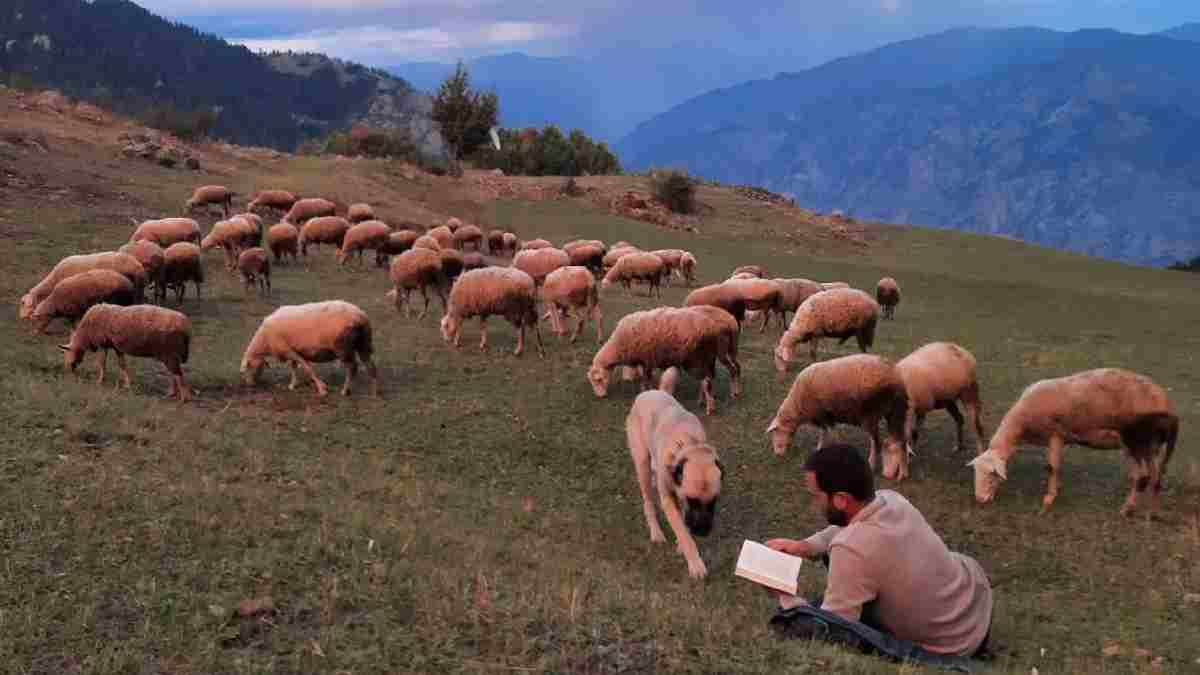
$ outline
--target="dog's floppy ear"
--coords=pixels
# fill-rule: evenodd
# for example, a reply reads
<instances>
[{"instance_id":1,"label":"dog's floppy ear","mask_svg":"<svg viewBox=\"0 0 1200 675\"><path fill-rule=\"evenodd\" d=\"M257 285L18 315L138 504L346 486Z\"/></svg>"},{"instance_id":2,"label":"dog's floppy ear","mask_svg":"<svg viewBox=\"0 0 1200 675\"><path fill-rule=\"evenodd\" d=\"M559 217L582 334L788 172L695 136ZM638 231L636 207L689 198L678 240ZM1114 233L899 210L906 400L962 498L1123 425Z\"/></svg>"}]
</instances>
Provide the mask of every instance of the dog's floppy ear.
<instances>
[{"instance_id":1,"label":"dog's floppy ear","mask_svg":"<svg viewBox=\"0 0 1200 675\"><path fill-rule=\"evenodd\" d=\"M681 484L685 465L687 461L687 458L683 458L674 466L672 473L673 480L676 486Z\"/></svg>"}]
</instances>

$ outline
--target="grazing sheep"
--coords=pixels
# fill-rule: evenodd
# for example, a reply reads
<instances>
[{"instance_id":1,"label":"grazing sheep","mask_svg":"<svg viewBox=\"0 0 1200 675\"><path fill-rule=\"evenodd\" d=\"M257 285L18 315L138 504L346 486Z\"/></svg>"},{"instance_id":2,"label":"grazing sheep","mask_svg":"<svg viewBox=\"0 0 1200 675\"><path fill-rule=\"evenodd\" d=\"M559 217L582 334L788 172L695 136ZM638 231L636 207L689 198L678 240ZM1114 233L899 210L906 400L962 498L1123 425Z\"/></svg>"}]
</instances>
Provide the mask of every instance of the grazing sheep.
<instances>
[{"instance_id":1,"label":"grazing sheep","mask_svg":"<svg viewBox=\"0 0 1200 675\"><path fill-rule=\"evenodd\" d=\"M252 290L257 282L261 294L269 295L271 291L270 268L270 263L267 253L262 247L248 248L239 255L237 266L243 278L247 294Z\"/></svg>"},{"instance_id":2,"label":"grazing sheep","mask_svg":"<svg viewBox=\"0 0 1200 675\"><path fill-rule=\"evenodd\" d=\"M115 351L125 389L131 388L131 380L124 355L153 358L163 363L172 378L167 397L178 396L181 401L187 401L191 392L185 383L181 366L189 361L191 326L189 318L180 312L151 305L139 305L124 307L108 304L98 304L89 309L72 333L68 344L58 346L64 353L64 367L73 373L88 352L99 351L99 373L97 383L103 384L107 354L110 349Z\"/></svg>"},{"instance_id":3,"label":"grazing sheep","mask_svg":"<svg viewBox=\"0 0 1200 675\"><path fill-rule=\"evenodd\" d=\"M422 248L414 248L397 255L391 262L389 272L394 288L389 294L394 300L397 311L402 311L406 317L410 316L408 305L409 294L413 289L420 290L425 300L425 305L417 319L424 318L428 312L429 300L427 289L432 287L440 297L444 314L447 306L446 289L449 285L441 265L440 253Z\"/></svg>"},{"instance_id":4,"label":"grazing sheep","mask_svg":"<svg viewBox=\"0 0 1200 675\"><path fill-rule=\"evenodd\" d=\"M695 272L697 261L692 253L685 251L680 261L679 272L689 287L693 286L695 282Z\"/></svg>"},{"instance_id":5,"label":"grazing sheep","mask_svg":"<svg viewBox=\"0 0 1200 675\"><path fill-rule=\"evenodd\" d=\"M1018 400L1005 415L992 437L987 450L967 464L974 467L976 500L982 503L992 502L1001 481L1007 478L1006 465L1022 444L1046 444L1048 480L1042 511L1048 511L1059 491L1058 476L1063 450L1068 443L1098 449L1123 449L1128 460L1131 489L1119 513L1125 517L1136 508L1138 494L1152 486L1152 515L1157 511L1163 476L1175 448L1180 423L1166 392L1148 377L1124 369L1104 368L1036 382L1025 389Z\"/></svg>"},{"instance_id":6,"label":"grazing sheep","mask_svg":"<svg viewBox=\"0 0 1200 675\"><path fill-rule=\"evenodd\" d=\"M133 256L143 267L146 273L147 283L147 288L153 286L155 301L160 302L165 301L165 287L163 279L165 260L163 248L148 240L141 240L136 242L128 243L120 247L117 251Z\"/></svg>"},{"instance_id":7,"label":"grazing sheep","mask_svg":"<svg viewBox=\"0 0 1200 675\"><path fill-rule=\"evenodd\" d=\"M811 342L811 360L816 361L819 342L822 337L838 338L842 344L851 336L856 337L860 350L865 353L872 347L880 308L875 300L865 293L855 289L839 288L814 294L804 301L797 310L789 327L781 337L774 351L776 369L781 375L786 372L796 342Z\"/></svg>"},{"instance_id":8,"label":"grazing sheep","mask_svg":"<svg viewBox=\"0 0 1200 675\"><path fill-rule=\"evenodd\" d=\"M478 226L471 224L465 224L453 232L453 243L458 248L465 251L467 244L471 244L477 252L482 250L483 244L483 232Z\"/></svg>"},{"instance_id":9,"label":"grazing sheep","mask_svg":"<svg viewBox=\"0 0 1200 675\"><path fill-rule=\"evenodd\" d=\"M419 236L417 232L409 229L404 229L390 233L387 244L384 250L387 256L393 256L401 254L408 250L412 249L414 244Z\"/></svg>"},{"instance_id":10,"label":"grazing sheep","mask_svg":"<svg viewBox=\"0 0 1200 675\"><path fill-rule=\"evenodd\" d=\"M745 265L735 268L731 274L731 278L737 275L745 273L750 274L759 278L765 279L769 276L765 267L758 265Z\"/></svg>"},{"instance_id":11,"label":"grazing sheep","mask_svg":"<svg viewBox=\"0 0 1200 675\"><path fill-rule=\"evenodd\" d=\"M443 339L458 348L461 342L463 322L474 316L479 316L481 333L480 350L486 350L487 337L486 322L488 317L494 315L503 316L520 331L514 354L520 356L524 348L525 328L531 326L535 334L539 356L545 356L536 309L536 287L532 277L519 269L504 267L488 267L464 273L452 287L447 311L440 324Z\"/></svg>"},{"instance_id":12,"label":"grazing sheep","mask_svg":"<svg viewBox=\"0 0 1200 675\"><path fill-rule=\"evenodd\" d=\"M254 213L247 212L233 215L230 219L241 219L247 222L253 228L254 232L252 236L248 239L248 246L260 246L262 242L264 230L264 222L261 216Z\"/></svg>"},{"instance_id":13,"label":"grazing sheep","mask_svg":"<svg viewBox=\"0 0 1200 675\"><path fill-rule=\"evenodd\" d=\"M278 211L285 213L289 211L297 201L297 197L292 193L285 190L265 190L258 192L247 206L247 211L253 212L259 209L265 209Z\"/></svg>"},{"instance_id":14,"label":"grazing sheep","mask_svg":"<svg viewBox=\"0 0 1200 675\"><path fill-rule=\"evenodd\" d=\"M785 330L788 325L788 312L796 312L803 302L813 295L824 290L817 282L811 280L799 278L787 278L781 279L777 278L773 280L781 286L782 294L778 314L781 320L781 325ZM767 316L768 324L771 318Z\"/></svg>"},{"instance_id":15,"label":"grazing sheep","mask_svg":"<svg viewBox=\"0 0 1200 675\"><path fill-rule=\"evenodd\" d=\"M164 252L164 270L163 277L165 286L169 289L175 288L177 296L177 304L181 303L185 293L186 282L190 281L194 282L197 298L200 298L200 286L205 280L201 249L196 245L189 242L179 242L168 247Z\"/></svg>"},{"instance_id":16,"label":"grazing sheep","mask_svg":"<svg viewBox=\"0 0 1200 675\"><path fill-rule=\"evenodd\" d=\"M468 271L474 269L479 269L489 266L480 252L471 252L463 255L463 270Z\"/></svg>"},{"instance_id":17,"label":"grazing sheep","mask_svg":"<svg viewBox=\"0 0 1200 675\"><path fill-rule=\"evenodd\" d=\"M357 224L366 221L377 220L372 208L369 204L363 203L355 203L348 207L346 219L352 224Z\"/></svg>"},{"instance_id":18,"label":"grazing sheep","mask_svg":"<svg viewBox=\"0 0 1200 675\"><path fill-rule=\"evenodd\" d=\"M313 218L335 216L337 207L333 202L322 198L307 198L297 200L282 219L299 227L304 225Z\"/></svg>"},{"instance_id":19,"label":"grazing sheep","mask_svg":"<svg viewBox=\"0 0 1200 675\"><path fill-rule=\"evenodd\" d=\"M779 284L769 280L754 278L732 279L720 283L702 287L690 292L685 299L685 306L711 306L718 307L730 313L740 325L746 318L748 309L766 312L761 330L765 330L766 321L772 312L777 312L781 301L782 290Z\"/></svg>"},{"instance_id":20,"label":"grazing sheep","mask_svg":"<svg viewBox=\"0 0 1200 675\"><path fill-rule=\"evenodd\" d=\"M222 207L224 217L228 219L232 205L233 197L238 194L223 186L209 185L196 188L191 197L184 203L184 212L190 212L199 207L214 204Z\"/></svg>"},{"instance_id":21,"label":"grazing sheep","mask_svg":"<svg viewBox=\"0 0 1200 675\"><path fill-rule=\"evenodd\" d=\"M441 249L453 248L454 240L453 232L449 227L442 225L428 230L425 235L435 240Z\"/></svg>"},{"instance_id":22,"label":"grazing sheep","mask_svg":"<svg viewBox=\"0 0 1200 675\"><path fill-rule=\"evenodd\" d=\"M282 261L286 254L290 254L294 263L297 259L300 232L292 223L280 222L269 229L267 233L267 244L275 258L276 263Z\"/></svg>"},{"instance_id":23,"label":"grazing sheep","mask_svg":"<svg viewBox=\"0 0 1200 675\"><path fill-rule=\"evenodd\" d=\"M820 284L823 290L846 289L851 288L847 282L825 282Z\"/></svg>"},{"instance_id":24,"label":"grazing sheep","mask_svg":"<svg viewBox=\"0 0 1200 675\"><path fill-rule=\"evenodd\" d=\"M780 314L783 297L783 286L774 280L756 278L750 279L738 279L728 280L722 284L725 288L742 297L747 311L763 312L763 321L760 328L760 333L765 331L768 322L772 313Z\"/></svg>"},{"instance_id":25,"label":"grazing sheep","mask_svg":"<svg viewBox=\"0 0 1200 675\"><path fill-rule=\"evenodd\" d=\"M658 249L650 252L662 259L664 266L664 274L667 284L670 285L670 280L673 275L679 272L681 265L683 256L685 252L680 249Z\"/></svg>"},{"instance_id":26,"label":"grazing sheep","mask_svg":"<svg viewBox=\"0 0 1200 675\"><path fill-rule=\"evenodd\" d=\"M932 410L945 409L957 425L957 447L960 452L965 449L964 429L965 421L956 404L960 400L966 410L966 420L970 421L977 435L977 455L983 452L984 435L981 418L982 413L976 371L976 361L972 354L958 345L947 342L935 342L922 346L895 364L905 384L909 401L907 426L911 433L908 443L909 452L917 441L926 415Z\"/></svg>"},{"instance_id":27,"label":"grazing sheep","mask_svg":"<svg viewBox=\"0 0 1200 675\"><path fill-rule=\"evenodd\" d=\"M421 235L413 242L413 248L419 248L437 252L441 250L442 248L438 241L433 237L426 235Z\"/></svg>"},{"instance_id":28,"label":"grazing sheep","mask_svg":"<svg viewBox=\"0 0 1200 675\"><path fill-rule=\"evenodd\" d=\"M892 277L884 277L878 282L876 292L876 299L882 309L883 318L889 320L894 318L895 307L900 303L900 291L897 283Z\"/></svg>"},{"instance_id":29,"label":"grazing sheep","mask_svg":"<svg viewBox=\"0 0 1200 675\"><path fill-rule=\"evenodd\" d=\"M576 342L588 318L592 319L596 327L598 341L603 339L602 321L603 317L599 304L598 290L593 274L585 266L568 266L557 269L545 277L541 293L551 319L554 332L561 337L566 334L562 322L570 310L578 315L578 324L570 339L572 343Z\"/></svg>"},{"instance_id":30,"label":"grazing sheep","mask_svg":"<svg viewBox=\"0 0 1200 675\"><path fill-rule=\"evenodd\" d=\"M336 248L341 248L346 234L351 226L347 219L336 216L318 216L307 220L300 231L299 242L301 254L307 257L307 249L309 245L333 244ZM303 202L297 202L298 206Z\"/></svg>"},{"instance_id":31,"label":"grazing sheep","mask_svg":"<svg viewBox=\"0 0 1200 675\"><path fill-rule=\"evenodd\" d=\"M240 218L219 221L215 223L209 233L202 241L200 247L203 252L219 246L224 253L225 267L229 270L236 269L237 257L240 252L246 248L250 247L254 234L253 227L249 221Z\"/></svg>"},{"instance_id":32,"label":"grazing sheep","mask_svg":"<svg viewBox=\"0 0 1200 675\"><path fill-rule=\"evenodd\" d=\"M538 248L536 249L523 249L517 252L512 261L511 266L530 275L534 280L536 285L541 286L547 275L557 269L570 265L570 258L564 251L554 248Z\"/></svg>"},{"instance_id":33,"label":"grazing sheep","mask_svg":"<svg viewBox=\"0 0 1200 675\"><path fill-rule=\"evenodd\" d=\"M737 361L738 324L728 313L716 308L661 308L630 313L620 320L605 343L596 354L586 374L596 396L602 398L606 396L612 369L619 365L630 366L641 370L646 384L651 380L655 369L665 369L675 366L696 374L701 378L701 396L709 416L715 412L715 401L712 394L712 381L715 376L715 364L719 360L731 376L731 399L740 396L740 365Z\"/></svg>"},{"instance_id":34,"label":"grazing sheep","mask_svg":"<svg viewBox=\"0 0 1200 675\"><path fill-rule=\"evenodd\" d=\"M620 258L628 254L642 252L641 249L630 246L612 246L602 258L602 270L606 271L612 268Z\"/></svg>"},{"instance_id":35,"label":"grazing sheep","mask_svg":"<svg viewBox=\"0 0 1200 675\"><path fill-rule=\"evenodd\" d=\"M117 272L125 276L133 284L139 302L147 281L146 270L136 258L126 253L112 251L90 254L68 256L57 263L50 273L20 299L19 308L19 319L30 319L36 306L48 297L58 283L67 278L94 269L105 269Z\"/></svg>"},{"instance_id":36,"label":"grazing sheep","mask_svg":"<svg viewBox=\"0 0 1200 675\"><path fill-rule=\"evenodd\" d=\"M502 253L506 251L509 256L515 256L518 245L518 239L515 233L506 230L502 235Z\"/></svg>"},{"instance_id":37,"label":"grazing sheep","mask_svg":"<svg viewBox=\"0 0 1200 675\"><path fill-rule=\"evenodd\" d=\"M487 234L486 239L488 250L492 255L497 255L503 252L504 248L504 232L500 230L490 230Z\"/></svg>"},{"instance_id":38,"label":"grazing sheep","mask_svg":"<svg viewBox=\"0 0 1200 675\"><path fill-rule=\"evenodd\" d=\"M519 247L519 250L535 250L554 247L552 243L545 239L538 238L530 241L522 242Z\"/></svg>"},{"instance_id":39,"label":"grazing sheep","mask_svg":"<svg viewBox=\"0 0 1200 675\"><path fill-rule=\"evenodd\" d=\"M379 394L379 372L373 361L372 326L368 316L356 305L340 300L279 307L264 319L245 350L241 364L241 372L247 386L255 386L268 357L290 364L292 377L288 390L294 390L298 384L298 369L304 369L321 397L327 395L327 387L315 373L310 364L340 360L345 371L345 378L341 393L349 396L359 360L365 365L371 381L372 395Z\"/></svg>"},{"instance_id":40,"label":"grazing sheep","mask_svg":"<svg viewBox=\"0 0 1200 675\"><path fill-rule=\"evenodd\" d=\"M456 217L449 217L445 223L445 227L446 227L450 230L452 234L456 232L459 228L463 226L463 221Z\"/></svg>"},{"instance_id":41,"label":"grazing sheep","mask_svg":"<svg viewBox=\"0 0 1200 675\"><path fill-rule=\"evenodd\" d=\"M636 246L636 245L624 240L621 240L611 245L610 250L614 250L622 248L632 248L640 250L640 247Z\"/></svg>"},{"instance_id":42,"label":"grazing sheep","mask_svg":"<svg viewBox=\"0 0 1200 675\"><path fill-rule=\"evenodd\" d=\"M465 267L465 261L462 254L457 249L448 248L438 251L442 270L448 281L452 284L462 273Z\"/></svg>"},{"instance_id":43,"label":"grazing sheep","mask_svg":"<svg viewBox=\"0 0 1200 675\"><path fill-rule=\"evenodd\" d=\"M360 266L364 250L375 250L376 267L381 267L386 254L385 250L392 230L387 224L377 220L366 220L352 226L346 231L341 245L336 254L336 260L341 264L345 264L351 255L357 252Z\"/></svg>"},{"instance_id":44,"label":"grazing sheep","mask_svg":"<svg viewBox=\"0 0 1200 675\"><path fill-rule=\"evenodd\" d=\"M607 251L603 243L597 240L571 242L562 249L568 254L572 266L584 266L597 275L603 271L603 259Z\"/></svg>"},{"instance_id":45,"label":"grazing sheep","mask_svg":"<svg viewBox=\"0 0 1200 675\"><path fill-rule=\"evenodd\" d=\"M133 284L123 275L115 271L104 269L93 269L67 278L58 283L47 298L37 305L32 316L33 325L38 332L44 333L52 320L62 317L72 324L86 313L89 308L100 303L107 303L121 305L131 305L138 301Z\"/></svg>"},{"instance_id":46,"label":"grazing sheep","mask_svg":"<svg viewBox=\"0 0 1200 675\"><path fill-rule=\"evenodd\" d=\"M194 219L186 218L165 218L145 221L137 225L131 237L129 242L149 241L165 249L174 243L183 242L201 243L203 233L199 224Z\"/></svg>"},{"instance_id":47,"label":"grazing sheep","mask_svg":"<svg viewBox=\"0 0 1200 675\"><path fill-rule=\"evenodd\" d=\"M816 449L822 448L827 430L839 423L861 426L871 437L868 461L871 467L875 467L877 451L880 447L879 423L882 418L887 423L887 441L882 447L884 459L883 476L889 479L901 480L907 476L904 446L908 434L905 427L908 399L903 379L890 361L876 355L858 354L809 365L798 374L767 430L776 456L783 456L798 428L805 423L821 429Z\"/></svg>"},{"instance_id":48,"label":"grazing sheep","mask_svg":"<svg viewBox=\"0 0 1200 675\"><path fill-rule=\"evenodd\" d=\"M642 252L631 252L619 258L616 262L608 271L601 284L601 289L607 289L614 283L621 283L625 288L627 292L632 293L632 282L637 281L646 283L648 287L647 298L656 291L661 299L661 280L666 275L665 266L661 258L652 253Z\"/></svg>"}]
</instances>

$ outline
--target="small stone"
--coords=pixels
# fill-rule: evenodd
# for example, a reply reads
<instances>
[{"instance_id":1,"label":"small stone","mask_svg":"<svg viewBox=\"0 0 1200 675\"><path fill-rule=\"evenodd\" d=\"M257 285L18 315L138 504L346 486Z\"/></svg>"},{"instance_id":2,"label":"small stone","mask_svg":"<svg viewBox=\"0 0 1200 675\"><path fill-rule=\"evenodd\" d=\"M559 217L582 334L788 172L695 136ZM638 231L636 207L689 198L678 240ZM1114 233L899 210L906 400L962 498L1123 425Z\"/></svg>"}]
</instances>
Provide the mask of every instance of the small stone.
<instances>
[{"instance_id":1,"label":"small stone","mask_svg":"<svg viewBox=\"0 0 1200 675\"><path fill-rule=\"evenodd\" d=\"M1118 644L1106 644L1102 650L1102 654L1106 657L1111 657L1120 655L1123 653L1123 649Z\"/></svg>"}]
</instances>

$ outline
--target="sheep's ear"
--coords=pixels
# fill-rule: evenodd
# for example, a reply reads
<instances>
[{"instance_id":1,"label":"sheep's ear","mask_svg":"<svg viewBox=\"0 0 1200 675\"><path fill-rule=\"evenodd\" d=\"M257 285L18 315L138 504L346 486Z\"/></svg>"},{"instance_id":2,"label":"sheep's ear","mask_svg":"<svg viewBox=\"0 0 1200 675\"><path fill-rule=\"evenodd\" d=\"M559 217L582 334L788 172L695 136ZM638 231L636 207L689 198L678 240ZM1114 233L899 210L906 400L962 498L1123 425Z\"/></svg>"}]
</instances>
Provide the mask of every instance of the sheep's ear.
<instances>
[{"instance_id":1,"label":"sheep's ear","mask_svg":"<svg viewBox=\"0 0 1200 675\"><path fill-rule=\"evenodd\" d=\"M682 481L684 469L687 460L685 457L676 464L672 472L673 480L676 485L680 485Z\"/></svg>"},{"instance_id":2,"label":"sheep's ear","mask_svg":"<svg viewBox=\"0 0 1200 675\"><path fill-rule=\"evenodd\" d=\"M779 428L779 424L777 419L773 419L766 432L768 435Z\"/></svg>"}]
</instances>

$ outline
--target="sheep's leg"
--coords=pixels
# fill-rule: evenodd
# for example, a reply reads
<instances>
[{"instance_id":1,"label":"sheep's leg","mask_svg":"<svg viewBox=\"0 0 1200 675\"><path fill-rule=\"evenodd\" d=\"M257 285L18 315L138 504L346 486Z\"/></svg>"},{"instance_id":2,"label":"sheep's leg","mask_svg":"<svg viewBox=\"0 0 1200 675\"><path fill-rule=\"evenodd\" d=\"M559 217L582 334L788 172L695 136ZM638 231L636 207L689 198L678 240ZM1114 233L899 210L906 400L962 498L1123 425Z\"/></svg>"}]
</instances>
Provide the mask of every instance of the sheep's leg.
<instances>
[{"instance_id":1,"label":"sheep's leg","mask_svg":"<svg viewBox=\"0 0 1200 675\"><path fill-rule=\"evenodd\" d=\"M174 357L169 357L164 363L172 379L171 389L168 392L168 398L177 395L182 403L190 399L190 390L184 382L182 369L179 360Z\"/></svg>"},{"instance_id":2,"label":"sheep's leg","mask_svg":"<svg viewBox=\"0 0 1200 675\"><path fill-rule=\"evenodd\" d=\"M534 321L532 325L537 345L539 357L544 359L546 355L540 331L540 327L538 322Z\"/></svg>"},{"instance_id":3,"label":"sheep's leg","mask_svg":"<svg viewBox=\"0 0 1200 675\"><path fill-rule=\"evenodd\" d=\"M705 402L706 411L706 415L710 416L715 414L715 399L712 392L713 388L713 381L715 374L715 368L708 371L702 380L701 384L701 388Z\"/></svg>"},{"instance_id":4,"label":"sheep's leg","mask_svg":"<svg viewBox=\"0 0 1200 675\"><path fill-rule=\"evenodd\" d=\"M961 398L966 410L967 419L974 428L976 435L977 455L981 454L985 451L984 442L984 432L982 424L982 404L979 397L978 384L973 382L964 392Z\"/></svg>"},{"instance_id":5,"label":"sheep's leg","mask_svg":"<svg viewBox=\"0 0 1200 675\"><path fill-rule=\"evenodd\" d=\"M1125 502L1119 512L1121 516L1130 516L1136 508L1138 494L1144 492L1150 483L1150 472L1147 467L1146 461L1141 457L1132 453L1136 452L1131 448L1129 465L1130 483L1130 491Z\"/></svg>"},{"instance_id":6,"label":"sheep's leg","mask_svg":"<svg viewBox=\"0 0 1200 675\"><path fill-rule=\"evenodd\" d=\"M371 382L371 390L372 396L379 397L379 390L380 386L378 369L370 354L359 354L359 357L363 362Z\"/></svg>"},{"instance_id":7,"label":"sheep's leg","mask_svg":"<svg viewBox=\"0 0 1200 675\"><path fill-rule=\"evenodd\" d=\"M302 368L311 379L318 392L319 396L324 397L327 393L327 388L317 375L307 360L303 359L299 354L291 354L290 358Z\"/></svg>"},{"instance_id":8,"label":"sheep's leg","mask_svg":"<svg viewBox=\"0 0 1200 675\"><path fill-rule=\"evenodd\" d=\"M448 311L447 303L448 303L445 291L439 284L435 289L441 301L443 313L444 317Z\"/></svg>"},{"instance_id":9,"label":"sheep's leg","mask_svg":"<svg viewBox=\"0 0 1200 675\"><path fill-rule=\"evenodd\" d=\"M599 304L595 303L591 309L592 319L595 324L597 332L597 342L600 343L603 339L603 315Z\"/></svg>"},{"instance_id":10,"label":"sheep's leg","mask_svg":"<svg viewBox=\"0 0 1200 675\"><path fill-rule=\"evenodd\" d=\"M763 312L763 320L760 327L760 333L765 333L767 326L769 322L772 310L768 306Z\"/></svg>"},{"instance_id":11,"label":"sheep's leg","mask_svg":"<svg viewBox=\"0 0 1200 675\"><path fill-rule=\"evenodd\" d=\"M345 379L340 393L344 396L348 396L351 392L352 381L357 372L357 361L354 353L351 353L348 357L342 360L342 364L345 372Z\"/></svg>"},{"instance_id":12,"label":"sheep's leg","mask_svg":"<svg viewBox=\"0 0 1200 675\"><path fill-rule=\"evenodd\" d=\"M877 455L881 446L879 435L879 421L873 418L864 421L863 426L864 430L869 434L870 440L870 447L868 459L868 463L872 470L876 467L877 459Z\"/></svg>"},{"instance_id":13,"label":"sheep's leg","mask_svg":"<svg viewBox=\"0 0 1200 675\"><path fill-rule=\"evenodd\" d=\"M120 371L121 371L122 385L125 389L131 389L131 380L124 354L118 350L114 350Z\"/></svg>"},{"instance_id":14,"label":"sheep's leg","mask_svg":"<svg viewBox=\"0 0 1200 675\"><path fill-rule=\"evenodd\" d=\"M732 354L727 352L719 356L721 362L729 373L731 381L730 386L730 398L735 399L739 397L741 393L740 379L741 367Z\"/></svg>"},{"instance_id":15,"label":"sheep's leg","mask_svg":"<svg viewBox=\"0 0 1200 675\"><path fill-rule=\"evenodd\" d=\"M1047 446L1047 465L1048 481L1047 490L1043 498L1043 506L1041 511L1044 515L1049 510L1059 491L1058 473L1060 468L1062 451L1065 444L1064 440L1061 436L1053 435Z\"/></svg>"},{"instance_id":16,"label":"sheep's leg","mask_svg":"<svg viewBox=\"0 0 1200 675\"><path fill-rule=\"evenodd\" d=\"M946 406L946 410L954 420L957 428L957 450L960 452L965 451L965 419L954 401L950 401Z\"/></svg>"},{"instance_id":17,"label":"sheep's leg","mask_svg":"<svg viewBox=\"0 0 1200 675\"><path fill-rule=\"evenodd\" d=\"M106 372L106 365L108 350L106 349L99 350L97 355L98 367L98 374L97 385L102 385L104 381Z\"/></svg>"},{"instance_id":18,"label":"sheep's leg","mask_svg":"<svg viewBox=\"0 0 1200 675\"><path fill-rule=\"evenodd\" d=\"M479 345L480 351L485 351L487 344L487 317L482 315L480 317L480 325L481 337ZM522 341L519 337L518 344L518 354L519 356L519 351L522 346ZM521 337L523 339L523 333Z\"/></svg>"},{"instance_id":19,"label":"sheep's leg","mask_svg":"<svg viewBox=\"0 0 1200 675\"><path fill-rule=\"evenodd\" d=\"M817 361L818 346L819 342L819 338L813 337L811 340L811 347L810 354L811 362L814 363Z\"/></svg>"},{"instance_id":20,"label":"sheep's leg","mask_svg":"<svg viewBox=\"0 0 1200 675\"><path fill-rule=\"evenodd\" d=\"M422 283L419 287L424 299L424 304L423 309L418 315L417 319L419 320L424 318L428 313L429 302L430 300L428 293L424 285Z\"/></svg>"},{"instance_id":21,"label":"sheep's leg","mask_svg":"<svg viewBox=\"0 0 1200 675\"><path fill-rule=\"evenodd\" d=\"M289 359L288 364L291 375L291 379L287 388L291 391L294 391L297 387L299 383L299 373L297 365L295 361L290 361Z\"/></svg>"},{"instance_id":22,"label":"sheep's leg","mask_svg":"<svg viewBox=\"0 0 1200 675\"><path fill-rule=\"evenodd\" d=\"M514 356L520 356L524 350L525 326L525 320L520 320L514 324L518 329L518 337L516 346L513 352ZM538 322L534 321L534 326L538 325Z\"/></svg>"},{"instance_id":23,"label":"sheep's leg","mask_svg":"<svg viewBox=\"0 0 1200 675\"><path fill-rule=\"evenodd\" d=\"M570 341L573 345L577 341L589 316L589 312L577 310L579 315L576 329L571 337Z\"/></svg>"}]
</instances>

